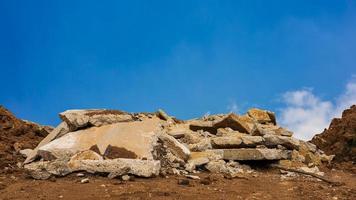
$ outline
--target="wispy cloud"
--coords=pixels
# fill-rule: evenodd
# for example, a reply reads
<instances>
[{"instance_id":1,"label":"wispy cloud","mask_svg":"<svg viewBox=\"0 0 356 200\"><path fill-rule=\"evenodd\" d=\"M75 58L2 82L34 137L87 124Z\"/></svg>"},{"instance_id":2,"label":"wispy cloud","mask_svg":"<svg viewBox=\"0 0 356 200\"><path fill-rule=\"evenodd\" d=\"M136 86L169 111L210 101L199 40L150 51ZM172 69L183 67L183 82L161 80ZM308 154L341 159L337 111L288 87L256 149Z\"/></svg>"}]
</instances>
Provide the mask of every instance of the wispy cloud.
<instances>
[{"instance_id":1,"label":"wispy cloud","mask_svg":"<svg viewBox=\"0 0 356 200\"><path fill-rule=\"evenodd\" d=\"M322 132L324 128L327 128L332 118L341 116L343 110L347 108L356 103L356 79L354 76L347 84L343 93L333 101L331 100L324 100L314 94L312 89L308 88L294 91L289 91L283 94L282 98L284 103L285 103L285 107L281 109L280 113L281 115L280 123L295 132L295 137L302 139L308 140L312 138L315 134Z\"/></svg>"},{"instance_id":2,"label":"wispy cloud","mask_svg":"<svg viewBox=\"0 0 356 200\"><path fill-rule=\"evenodd\" d=\"M237 101L232 101L228 104L227 109L229 112L238 113L239 112L239 108L236 102Z\"/></svg>"}]
</instances>

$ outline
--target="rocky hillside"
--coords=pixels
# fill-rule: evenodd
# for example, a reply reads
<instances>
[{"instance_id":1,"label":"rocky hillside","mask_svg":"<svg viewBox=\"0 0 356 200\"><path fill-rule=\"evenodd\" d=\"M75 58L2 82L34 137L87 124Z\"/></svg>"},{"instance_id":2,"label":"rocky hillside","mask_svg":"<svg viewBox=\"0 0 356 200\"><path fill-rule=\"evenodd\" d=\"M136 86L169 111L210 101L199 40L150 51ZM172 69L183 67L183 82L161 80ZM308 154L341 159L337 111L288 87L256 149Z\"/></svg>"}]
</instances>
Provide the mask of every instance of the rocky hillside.
<instances>
[{"instance_id":1,"label":"rocky hillside","mask_svg":"<svg viewBox=\"0 0 356 200\"><path fill-rule=\"evenodd\" d=\"M30 148L34 148L48 133L51 129L50 127L46 127L30 122L18 119L12 113L2 106L0 106L0 173L5 169L9 170L16 167L17 162L23 161L23 159L19 152L22 149Z\"/></svg>"},{"instance_id":2,"label":"rocky hillside","mask_svg":"<svg viewBox=\"0 0 356 200\"><path fill-rule=\"evenodd\" d=\"M315 144L327 154L331 155L335 155L334 161L337 162L349 161L356 162L356 104L347 109L342 113L342 118L337 118L333 119L328 129L326 129L320 134L314 136L311 142Z\"/></svg>"}]
</instances>

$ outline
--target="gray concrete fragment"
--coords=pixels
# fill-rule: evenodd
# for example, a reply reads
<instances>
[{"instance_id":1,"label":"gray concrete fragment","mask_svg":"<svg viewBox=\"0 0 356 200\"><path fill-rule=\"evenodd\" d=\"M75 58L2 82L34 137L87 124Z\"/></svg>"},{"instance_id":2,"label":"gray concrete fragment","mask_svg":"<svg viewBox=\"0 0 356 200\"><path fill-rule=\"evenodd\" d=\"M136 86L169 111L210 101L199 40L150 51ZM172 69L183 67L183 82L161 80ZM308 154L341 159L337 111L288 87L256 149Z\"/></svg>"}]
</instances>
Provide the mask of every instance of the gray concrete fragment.
<instances>
[{"instance_id":1,"label":"gray concrete fragment","mask_svg":"<svg viewBox=\"0 0 356 200\"><path fill-rule=\"evenodd\" d=\"M290 151L286 150L274 149L258 149L245 148L241 149L223 149L223 159L228 160L241 160L239 161L248 160L275 160L286 159L290 159Z\"/></svg>"},{"instance_id":2,"label":"gray concrete fragment","mask_svg":"<svg viewBox=\"0 0 356 200\"><path fill-rule=\"evenodd\" d=\"M113 177L113 174L117 175L120 174L127 173L135 175L144 177L148 177L157 176L160 170L160 161L152 160L127 159L122 158L107 160L84 160L76 161L75 165L72 165L71 168L72 171L80 171L95 172L112 173L111 177Z\"/></svg>"},{"instance_id":3,"label":"gray concrete fragment","mask_svg":"<svg viewBox=\"0 0 356 200\"><path fill-rule=\"evenodd\" d=\"M184 160L185 161L189 158L190 154L190 150L176 139L173 137L169 135L162 133L163 134L159 134L158 138L162 141L165 146L176 156L179 158Z\"/></svg>"},{"instance_id":4,"label":"gray concrete fragment","mask_svg":"<svg viewBox=\"0 0 356 200\"><path fill-rule=\"evenodd\" d=\"M267 134L263 136L264 140L265 140L264 145L268 147L276 147L279 145L281 145L287 148L288 149L294 149L298 150L300 146L300 140L291 137L275 135L269 134Z\"/></svg>"},{"instance_id":5,"label":"gray concrete fragment","mask_svg":"<svg viewBox=\"0 0 356 200\"><path fill-rule=\"evenodd\" d=\"M69 130L68 125L64 122L62 122L49 134L42 140L32 152L28 152L26 160L25 159L24 164L26 164L32 162L37 156L37 155L39 148L49 143L53 140L57 138L58 136L58 135L62 134L62 135L69 132Z\"/></svg>"}]
</instances>

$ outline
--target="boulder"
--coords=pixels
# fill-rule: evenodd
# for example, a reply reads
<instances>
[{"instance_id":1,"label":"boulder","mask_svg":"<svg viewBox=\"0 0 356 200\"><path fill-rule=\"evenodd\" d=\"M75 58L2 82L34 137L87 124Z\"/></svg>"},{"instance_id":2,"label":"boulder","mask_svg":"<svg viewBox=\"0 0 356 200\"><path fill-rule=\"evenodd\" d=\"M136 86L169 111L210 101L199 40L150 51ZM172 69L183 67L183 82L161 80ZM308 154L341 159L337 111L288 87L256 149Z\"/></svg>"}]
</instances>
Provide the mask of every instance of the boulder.
<instances>
[{"instance_id":1,"label":"boulder","mask_svg":"<svg viewBox=\"0 0 356 200\"><path fill-rule=\"evenodd\" d=\"M274 113L269 111L257 109L258 108L253 108L249 110L248 110L247 114L252 118L258 122L259 123L264 124L271 123L275 125L276 124L276 120L275 115Z\"/></svg>"},{"instance_id":2,"label":"boulder","mask_svg":"<svg viewBox=\"0 0 356 200\"><path fill-rule=\"evenodd\" d=\"M185 161L188 160L188 159L190 155L190 150L176 139L173 137L169 135L165 134L160 134L158 137L169 150L176 156L181 159Z\"/></svg>"},{"instance_id":3,"label":"boulder","mask_svg":"<svg viewBox=\"0 0 356 200\"><path fill-rule=\"evenodd\" d=\"M160 130L160 119L148 119L143 121L125 122L102 126L100 127L94 127L69 133L64 136L53 141L39 148L39 150L42 150L50 152L57 158L70 157L79 152L91 149L95 147L100 154L103 155L111 152L110 158L126 158L130 155L134 155L137 158L153 159L153 154L154 148L157 144L157 134Z\"/></svg>"},{"instance_id":4,"label":"boulder","mask_svg":"<svg viewBox=\"0 0 356 200\"><path fill-rule=\"evenodd\" d=\"M223 159L228 160L237 160L241 161L248 160L272 160L289 159L290 157L290 151L286 150L274 149L261 149L247 148L244 148L240 149L222 149L223 155Z\"/></svg>"}]
</instances>

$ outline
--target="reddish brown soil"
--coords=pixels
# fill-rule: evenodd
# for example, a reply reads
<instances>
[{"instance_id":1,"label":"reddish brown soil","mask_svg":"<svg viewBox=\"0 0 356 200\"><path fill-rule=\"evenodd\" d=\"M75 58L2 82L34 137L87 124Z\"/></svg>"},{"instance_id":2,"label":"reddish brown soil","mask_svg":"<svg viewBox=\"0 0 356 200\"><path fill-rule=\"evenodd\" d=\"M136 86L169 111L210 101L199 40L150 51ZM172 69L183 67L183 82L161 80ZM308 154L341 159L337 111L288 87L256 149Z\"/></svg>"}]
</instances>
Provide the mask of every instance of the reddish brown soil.
<instances>
[{"instance_id":1,"label":"reddish brown soil","mask_svg":"<svg viewBox=\"0 0 356 200\"><path fill-rule=\"evenodd\" d=\"M47 133L43 128L38 125L34 123L28 122L18 119L9 111L2 106L0 106L0 173L14 169L17 169L16 164L24 160L22 156L18 152L19 150L29 148L34 148L43 138Z\"/></svg>"},{"instance_id":2,"label":"reddish brown soil","mask_svg":"<svg viewBox=\"0 0 356 200\"><path fill-rule=\"evenodd\" d=\"M314 136L311 142L315 144L327 154L331 155L335 155L334 161L337 163L346 162L351 162L356 163L356 105L354 105L349 108L345 110L342 115L342 119L338 118L333 119L328 129L326 129L320 134Z\"/></svg>"},{"instance_id":3,"label":"reddish brown soil","mask_svg":"<svg viewBox=\"0 0 356 200\"><path fill-rule=\"evenodd\" d=\"M270 170L268 171L258 171L256 176L248 175L244 178L232 179L233 180L225 179L217 175L212 175L205 173L197 174L203 179L199 180L193 180L189 179L189 185L179 185L178 180L186 178L174 176L167 178L155 178L145 179L137 178L133 181L123 182L116 179L109 179L105 177L95 176L88 175L90 182L85 184L80 183L81 178L72 175L67 177L41 181L37 180L27 179L21 176L0 176L0 199L4 200L25 199L37 200L38 199L64 199L69 200L84 199L88 200L109 199L269 199L273 200L305 199L323 200L334 199L356 199L356 175L339 171L328 171L327 176L335 180L344 182L345 186L333 186L315 179L303 176L285 180L282 180L277 170Z\"/></svg>"}]
</instances>

